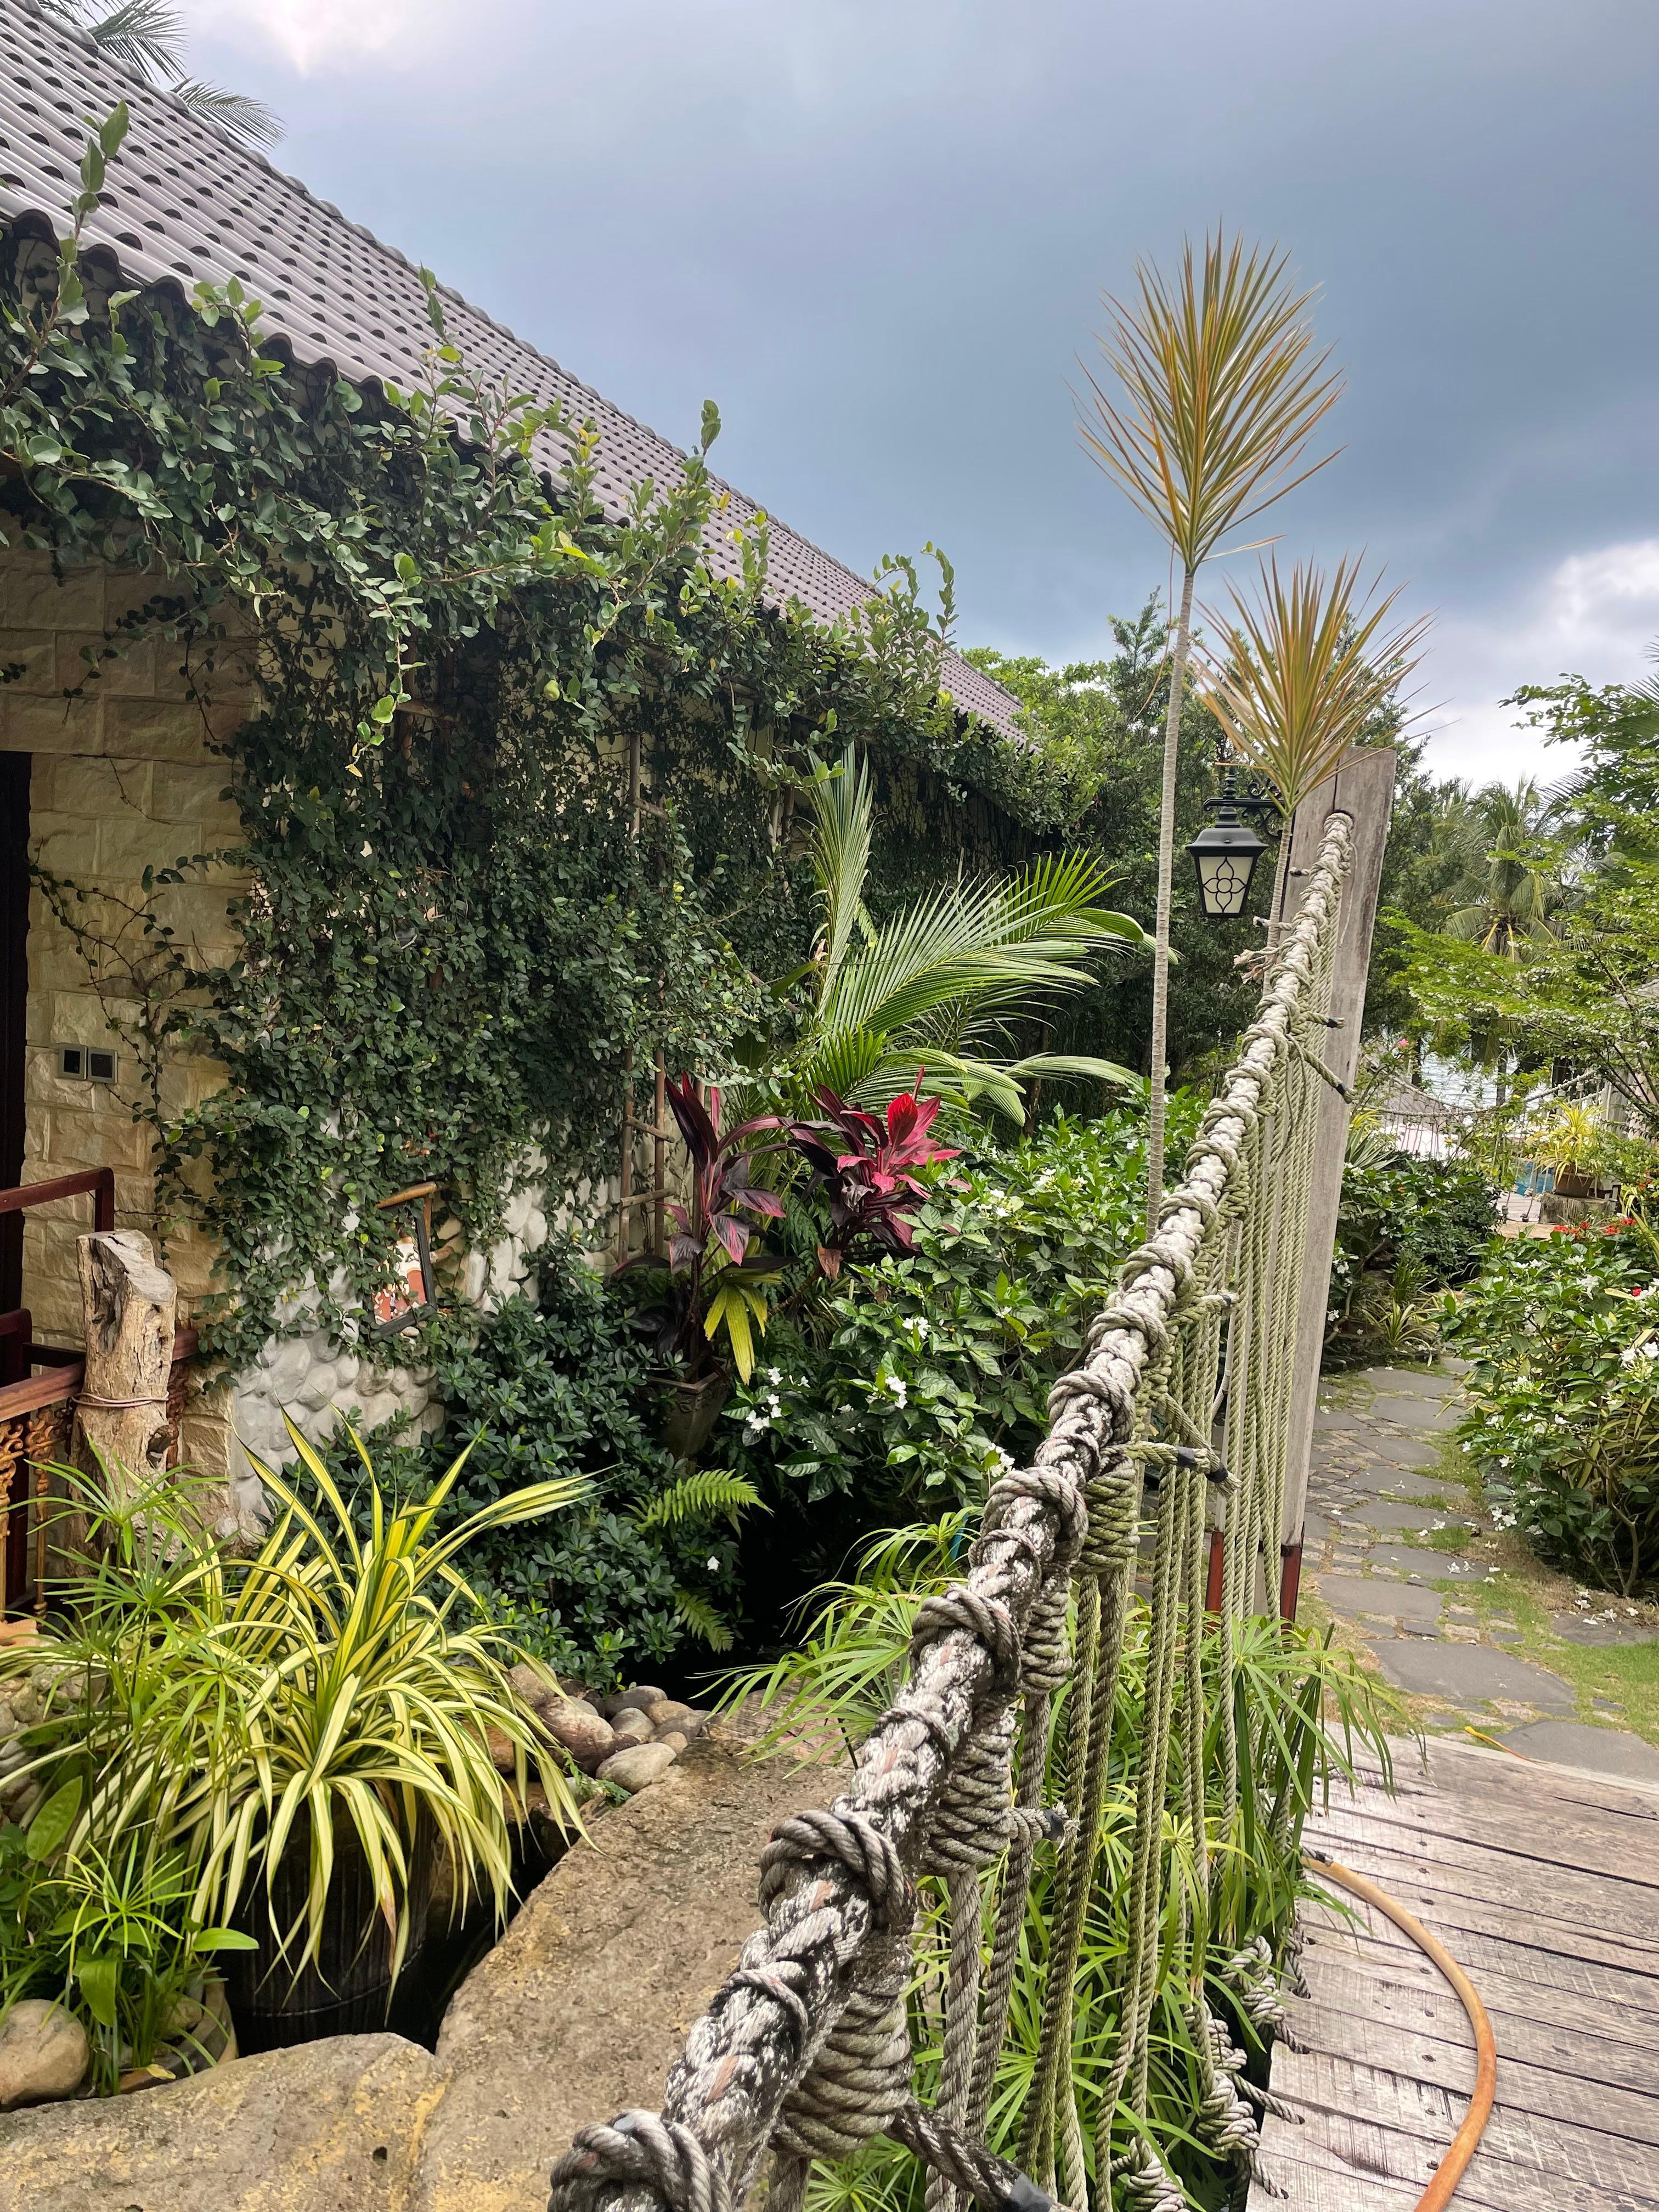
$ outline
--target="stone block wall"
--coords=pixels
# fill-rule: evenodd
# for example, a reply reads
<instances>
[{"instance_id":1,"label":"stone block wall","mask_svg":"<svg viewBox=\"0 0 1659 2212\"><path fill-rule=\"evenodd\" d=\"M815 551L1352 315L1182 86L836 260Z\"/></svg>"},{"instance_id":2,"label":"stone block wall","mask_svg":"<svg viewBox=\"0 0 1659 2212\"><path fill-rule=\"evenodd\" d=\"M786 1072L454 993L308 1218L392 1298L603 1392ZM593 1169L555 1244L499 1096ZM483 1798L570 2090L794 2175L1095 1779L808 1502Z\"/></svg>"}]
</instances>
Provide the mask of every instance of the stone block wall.
<instances>
[{"instance_id":1,"label":"stone block wall","mask_svg":"<svg viewBox=\"0 0 1659 2212\"><path fill-rule=\"evenodd\" d=\"M13 547L0 550L0 749L30 756L30 848L41 868L84 893L73 912L103 946L88 959L37 885L29 914L24 1182L106 1165L115 1171L117 1226L151 1229L154 1193L149 1131L134 1119L140 1067L110 1023L136 1010L130 975L142 951L143 872L235 842L237 811L223 796L228 765L209 745L234 729L246 707L246 680L221 656L210 708L191 697L181 647L148 639L125 653L109 653L107 628L149 594L146 580L93 566L55 576L48 556ZM31 1211L25 1219L24 1285L37 1340L76 1346L82 1332L74 1242L90 1224L90 1200L82 1198ZM164 894L161 913L195 957L222 961L233 950L227 903L239 886L223 870ZM196 1398L185 1419L185 1448L196 1465L231 1478L236 1466L223 1394ZM198 1230L169 1238L167 1261L179 1285L181 1318L210 1287L212 1245ZM173 1111L206 1093L221 1079L214 1062L174 1055L165 1072L164 1103ZM110 1047L118 1054L113 1085L64 1078L58 1061L63 1045Z\"/></svg>"},{"instance_id":2,"label":"stone block wall","mask_svg":"<svg viewBox=\"0 0 1659 2212\"><path fill-rule=\"evenodd\" d=\"M225 793L230 763L210 746L233 732L251 696L246 678L221 648L206 709L191 693L179 647L152 640L107 659L106 627L149 595L145 580L93 566L55 577L48 556L0 546L0 749L30 755L30 848L40 866L88 894L75 911L109 946L99 980L40 887L32 894L28 939L26 1183L94 1166L115 1170L117 1226L153 1231L154 1191L149 1128L134 1119L138 1066L110 1024L135 1011L123 966L142 952L137 921L144 870L237 842L240 821ZM372 1427L401 1412L422 1425L439 1420L427 1373L378 1367L314 1329L267 1343L255 1365L230 1388L196 1396L184 1422L183 1450L192 1464L246 1491L246 1464L236 1437L263 1458L289 1458L283 1410L314 1438L328 1432L339 1411L354 1410ZM530 1279L532 1258L554 1223L587 1218L614 1192L582 1188L550 1207L544 1161L525 1162L499 1243L467 1257L464 1295L487 1310ZM74 1245L91 1223L89 1198L32 1210L25 1219L24 1287L38 1340L78 1346L82 1330ZM161 895L160 913L205 965L228 958L234 948L228 904L241 884L222 867ZM181 1322L214 1285L211 1236L191 1225L169 1233L166 1260L179 1285ZM165 1109L183 1111L223 1081L218 1063L172 1053L163 1076ZM116 1048L118 1080L111 1086L64 1078L58 1056L65 1043ZM302 1291L295 1321L315 1297Z\"/></svg>"}]
</instances>

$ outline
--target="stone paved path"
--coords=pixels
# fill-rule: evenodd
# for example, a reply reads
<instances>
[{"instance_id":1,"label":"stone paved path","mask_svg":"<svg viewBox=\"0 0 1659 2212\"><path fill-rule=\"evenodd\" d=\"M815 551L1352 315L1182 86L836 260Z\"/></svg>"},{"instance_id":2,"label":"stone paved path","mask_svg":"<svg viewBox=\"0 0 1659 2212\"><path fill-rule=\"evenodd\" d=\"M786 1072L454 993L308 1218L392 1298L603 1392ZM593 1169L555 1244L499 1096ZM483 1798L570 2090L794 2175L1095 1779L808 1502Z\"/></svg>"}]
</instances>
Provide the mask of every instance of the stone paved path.
<instances>
[{"instance_id":1,"label":"stone paved path","mask_svg":"<svg viewBox=\"0 0 1659 2212\"><path fill-rule=\"evenodd\" d=\"M1632 1732L1581 1721L1573 1686L1510 1648L1524 1640L1519 1625L1504 1613L1460 1602L1460 1586L1474 1587L1494 1571L1482 1555L1480 1539L1490 1526L1441 1464L1444 1443L1459 1417L1457 1379L1453 1374L1382 1368L1332 1380L1322 1388L1310 1482L1303 1583L1372 1645L1386 1678L1413 1697L1435 1701L1423 1711L1426 1727L1460 1729L1471 1725L1533 1757L1632 1778L1659 1779L1659 1751ZM1652 1632L1602 1619L1556 1615L1555 1632L1577 1644L1650 1639ZM1467 1552L1449 1554L1425 1540L1457 1525L1474 1531Z\"/></svg>"}]
</instances>

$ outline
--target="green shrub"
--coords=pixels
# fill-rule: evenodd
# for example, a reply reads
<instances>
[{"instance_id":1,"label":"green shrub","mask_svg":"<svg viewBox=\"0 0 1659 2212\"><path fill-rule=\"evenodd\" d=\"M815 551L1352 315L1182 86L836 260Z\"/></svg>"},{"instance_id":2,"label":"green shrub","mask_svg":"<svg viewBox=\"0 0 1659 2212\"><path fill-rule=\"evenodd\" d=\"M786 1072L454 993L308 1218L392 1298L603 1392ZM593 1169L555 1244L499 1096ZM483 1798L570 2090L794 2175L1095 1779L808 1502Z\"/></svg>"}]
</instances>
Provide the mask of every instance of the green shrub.
<instances>
[{"instance_id":1,"label":"green shrub","mask_svg":"<svg viewBox=\"0 0 1659 2212\"><path fill-rule=\"evenodd\" d=\"M578 1471L592 1478L586 1500L539 1527L489 1532L469 1548L469 1576L499 1625L547 1663L598 1688L659 1668L691 1638L719 1648L736 1582L737 1541L724 1506L645 1517L674 1481L675 1464L657 1439L658 1411L643 1351L624 1311L571 1249L553 1246L543 1256L539 1299L515 1295L480 1326L451 1323L434 1365L434 1386L447 1411L441 1431L393 1449L384 1431L369 1441L378 1471L400 1496L421 1496L465 1447L471 1452L439 1520L441 1528L528 1483Z\"/></svg>"},{"instance_id":2,"label":"green shrub","mask_svg":"<svg viewBox=\"0 0 1659 2212\"><path fill-rule=\"evenodd\" d=\"M749 1476L780 1515L764 1530L772 1589L790 1599L840 1566L849 1551L881 1526L980 1503L988 1482L1006 1464L1029 1455L1044 1430L1048 1386L1077 1358L1087 1324L1111 1292L1119 1263L1140 1238L1145 1168L1144 1127L1138 1114L1117 1109L1090 1121L1059 1115L1007 1152L981 1152L943 1171L915 1221L914 1250L852 1266L793 1313L780 1312L750 1385L735 1393L712 1454ZM1177 1128L1189 1133L1202 1103L1188 1096L1172 1104Z\"/></svg>"},{"instance_id":3,"label":"green shrub","mask_svg":"<svg viewBox=\"0 0 1659 2212\"><path fill-rule=\"evenodd\" d=\"M1547 1238L1495 1242L1482 1274L1459 1298L1446 1300L1441 1334L1474 1363L1465 1383L1473 1409L1461 1432L1463 1449L1476 1460L1499 1526L1518 1526L1542 1555L1599 1584L1633 1595L1659 1583L1659 1239L1639 1220L1559 1230Z\"/></svg>"},{"instance_id":4,"label":"green shrub","mask_svg":"<svg viewBox=\"0 0 1659 2212\"><path fill-rule=\"evenodd\" d=\"M1495 1229L1498 1189L1480 1167L1464 1161L1413 1158L1365 1146L1349 1158L1345 1170L1333 1262L1327 1334L1327 1364L1430 1349L1433 1334L1422 1293L1461 1285L1478 1273Z\"/></svg>"}]
</instances>

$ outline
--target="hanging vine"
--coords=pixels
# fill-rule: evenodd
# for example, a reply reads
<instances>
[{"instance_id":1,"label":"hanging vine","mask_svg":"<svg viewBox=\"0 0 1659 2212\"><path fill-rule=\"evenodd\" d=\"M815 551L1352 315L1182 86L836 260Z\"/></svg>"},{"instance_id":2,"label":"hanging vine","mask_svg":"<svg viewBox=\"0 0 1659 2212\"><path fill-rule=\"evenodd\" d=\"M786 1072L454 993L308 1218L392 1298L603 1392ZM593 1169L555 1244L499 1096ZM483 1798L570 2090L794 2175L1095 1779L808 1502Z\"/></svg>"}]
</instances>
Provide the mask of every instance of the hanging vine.
<instances>
[{"instance_id":1,"label":"hanging vine","mask_svg":"<svg viewBox=\"0 0 1659 2212\"><path fill-rule=\"evenodd\" d=\"M594 428L474 376L448 338L436 284L425 281L433 337L418 388L362 387L293 362L240 288L136 290L80 235L126 129L118 107L87 143L71 235L58 241L24 220L0 233L0 533L67 565L94 560L143 574L149 593L91 657L77 690L94 696L110 662L150 636L173 642L241 820L239 842L151 870L124 915L87 885L41 870L40 886L137 1060L156 1181L157 1227L203 1218L218 1243L222 1287L207 1316L213 1347L235 1369L271 1334L326 1325L339 1335L387 1275L393 1231L374 1202L398 1184L432 1176L472 1249L498 1235L507 1197L536 1152L552 1187L568 1187L612 1156L624 1086L655 1059L708 1069L776 1012L759 979L796 965L811 943L808 895L787 837L790 763L835 732L870 744L895 804L894 866L939 866L940 800L959 802L952 837L985 858L1041 816L1030 760L956 709L939 685L951 580L934 619L913 562L885 562L867 607L836 626L766 599L766 526L729 532L739 573L715 574L705 550L725 505L706 459L720 425L713 405L676 481L639 484L616 520L597 502ZM229 958L208 958L172 917L186 890L225 886L236 944ZM204 1101L180 1105L166 1072L179 1054L209 1056L225 1079ZM556 484L538 472L532 441L552 432L569 455ZM629 738L641 738L647 782L636 823L624 767ZM418 1360L415 1330L374 1356Z\"/></svg>"}]
</instances>

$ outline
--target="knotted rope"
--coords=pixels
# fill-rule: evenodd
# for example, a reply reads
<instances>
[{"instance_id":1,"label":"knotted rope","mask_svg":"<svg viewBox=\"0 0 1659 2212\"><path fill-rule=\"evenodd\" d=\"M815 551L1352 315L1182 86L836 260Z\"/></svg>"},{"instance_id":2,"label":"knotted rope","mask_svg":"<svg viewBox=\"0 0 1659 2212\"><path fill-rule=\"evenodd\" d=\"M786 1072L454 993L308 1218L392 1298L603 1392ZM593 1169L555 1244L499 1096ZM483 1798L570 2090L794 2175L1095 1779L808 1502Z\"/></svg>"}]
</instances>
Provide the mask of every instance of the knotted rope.
<instances>
[{"instance_id":1,"label":"knotted rope","mask_svg":"<svg viewBox=\"0 0 1659 2212\"><path fill-rule=\"evenodd\" d=\"M1273 950L1258 1013L1188 1154L1185 1180L1162 1201L1158 1232L1125 1262L1117 1294L1089 1328L1082 1361L1050 1393L1048 1431L1031 1467L1010 1472L991 1488L968 1577L918 1607L905 1688L868 1736L847 1796L780 1824L761 1862L762 1927L691 2033L667 2083L664 2110L584 2129L553 2173L550 2212L592 2212L604 2197L634 2211L729 2212L746 2198L768 2146L777 2152L768 2212L799 2212L811 2159L839 2159L884 2132L927 2164L930 2212L951 2212L963 2195L992 2211L1044 2212L1057 2163L1070 2203L1087 2207L1089 2162L1073 2094L1071 2055L1076 1972L1106 1802L1115 1693L1141 1534L1142 1468L1158 1468L1146 1707L1135 1778L1128 1955L1094 2172L1137 2212L1181 2212L1184 2194L1143 2133L1114 2169L1105 2130L1127 2084L1143 2113L1164 1896L1164 1825L1177 1736L1181 1812L1202 1866L1210 1820L1203 1766L1203 1553L1211 1522L1224 1514L1220 1824L1227 1835L1237 1811L1238 1747L1231 1734L1231 1618L1244 1612L1259 1574L1276 1605L1289 1401L1316 1094L1325 1089L1307 1033L1324 1019L1329 964L1352 824L1333 813L1298 915ZM1041 2033L1021 2154L1040 2188L979 2141L1008 2013L1036 1848L1059 1837ZM918 1875L946 1881L951 1932L939 2106L928 2113L914 2099L905 2008ZM1249 2157L1255 2128L1241 2092L1243 2059L1196 1996L1188 2021L1203 2086L1194 2130L1222 2154ZM1272 1959L1233 1960L1245 2018L1268 2026ZM1068 1593L1076 1601L1074 1669L1065 1746L1050 1743L1054 1702L1066 1678ZM1002 1861L988 1966L981 1882ZM1051 1763L1074 1817L1042 1805Z\"/></svg>"}]
</instances>

